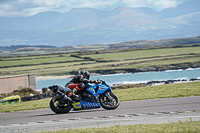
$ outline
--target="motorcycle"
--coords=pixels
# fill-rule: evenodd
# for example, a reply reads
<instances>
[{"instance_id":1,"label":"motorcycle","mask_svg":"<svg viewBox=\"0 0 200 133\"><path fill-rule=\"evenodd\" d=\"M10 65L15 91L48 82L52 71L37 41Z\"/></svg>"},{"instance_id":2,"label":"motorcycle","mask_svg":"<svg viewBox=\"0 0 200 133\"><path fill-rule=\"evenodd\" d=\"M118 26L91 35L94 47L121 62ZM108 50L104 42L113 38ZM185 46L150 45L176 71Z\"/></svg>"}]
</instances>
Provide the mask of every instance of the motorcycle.
<instances>
[{"instance_id":1,"label":"motorcycle","mask_svg":"<svg viewBox=\"0 0 200 133\"><path fill-rule=\"evenodd\" d=\"M119 98L114 94L113 95L112 90L111 88L106 81L104 81L100 79L97 80L100 82L94 85L88 84L85 85L88 86L80 95L79 93L79 100L74 99L68 95L68 94L73 91L69 88L66 88L60 85L55 85L47 87L56 95L51 99L50 103L50 107L52 111L58 114L64 113L68 113L72 108L75 110L93 109L102 107L107 110L113 110L117 108L119 106L120 102Z\"/></svg>"}]
</instances>

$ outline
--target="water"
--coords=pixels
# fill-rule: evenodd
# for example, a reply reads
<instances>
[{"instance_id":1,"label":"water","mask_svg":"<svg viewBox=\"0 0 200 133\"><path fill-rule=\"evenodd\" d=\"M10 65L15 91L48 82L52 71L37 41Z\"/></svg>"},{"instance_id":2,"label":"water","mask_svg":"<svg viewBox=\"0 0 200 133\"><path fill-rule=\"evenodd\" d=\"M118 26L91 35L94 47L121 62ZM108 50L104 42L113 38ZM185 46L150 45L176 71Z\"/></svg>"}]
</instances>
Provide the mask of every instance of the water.
<instances>
[{"instance_id":1,"label":"water","mask_svg":"<svg viewBox=\"0 0 200 133\"><path fill-rule=\"evenodd\" d=\"M200 68L198 68L196 69L178 70L153 72L145 72L137 73L131 74L133 73L123 74L104 75L95 76L91 76L91 80L95 80L98 78L102 79L106 81L111 85L116 84L127 84L142 83L146 83L149 81L153 81L170 80L174 80L183 79L187 80L195 78L198 79L200 79ZM67 82L71 80L73 78L66 78L64 79L59 79L45 80L41 80L37 81L37 90L41 90L43 88L50 86L50 85L59 84L64 86Z\"/></svg>"}]
</instances>

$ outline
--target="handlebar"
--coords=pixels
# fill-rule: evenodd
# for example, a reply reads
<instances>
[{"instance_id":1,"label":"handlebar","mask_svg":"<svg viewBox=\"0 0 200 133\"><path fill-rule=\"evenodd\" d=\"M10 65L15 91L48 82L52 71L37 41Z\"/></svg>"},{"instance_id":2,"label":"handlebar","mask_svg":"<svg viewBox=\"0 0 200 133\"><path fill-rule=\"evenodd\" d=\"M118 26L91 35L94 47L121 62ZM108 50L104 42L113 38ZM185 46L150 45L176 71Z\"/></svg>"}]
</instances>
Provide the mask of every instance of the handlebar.
<instances>
[{"instance_id":1,"label":"handlebar","mask_svg":"<svg viewBox=\"0 0 200 133\"><path fill-rule=\"evenodd\" d=\"M102 81L104 81L99 78L96 79Z\"/></svg>"},{"instance_id":2,"label":"handlebar","mask_svg":"<svg viewBox=\"0 0 200 133\"><path fill-rule=\"evenodd\" d=\"M102 83L100 84L105 84L105 81L99 78L96 79L98 80Z\"/></svg>"}]
</instances>

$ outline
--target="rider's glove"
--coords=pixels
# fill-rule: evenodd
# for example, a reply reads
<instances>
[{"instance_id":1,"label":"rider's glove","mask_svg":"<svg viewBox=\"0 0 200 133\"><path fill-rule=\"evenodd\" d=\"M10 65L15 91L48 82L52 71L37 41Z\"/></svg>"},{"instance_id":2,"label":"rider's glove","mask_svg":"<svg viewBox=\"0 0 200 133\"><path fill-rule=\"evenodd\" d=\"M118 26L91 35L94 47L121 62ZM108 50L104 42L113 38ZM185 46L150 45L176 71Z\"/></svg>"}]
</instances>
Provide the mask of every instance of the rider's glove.
<instances>
[{"instance_id":1,"label":"rider's glove","mask_svg":"<svg viewBox=\"0 0 200 133\"><path fill-rule=\"evenodd\" d=\"M100 84L102 82L98 80L93 82L96 84Z\"/></svg>"}]
</instances>

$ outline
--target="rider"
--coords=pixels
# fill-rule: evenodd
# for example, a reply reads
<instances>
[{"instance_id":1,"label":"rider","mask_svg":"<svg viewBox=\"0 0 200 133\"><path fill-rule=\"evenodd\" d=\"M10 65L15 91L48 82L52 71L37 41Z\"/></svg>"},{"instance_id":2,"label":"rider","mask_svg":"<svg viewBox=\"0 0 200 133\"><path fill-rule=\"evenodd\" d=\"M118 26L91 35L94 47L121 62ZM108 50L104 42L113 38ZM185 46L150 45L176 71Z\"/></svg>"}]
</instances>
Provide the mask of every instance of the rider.
<instances>
[{"instance_id":1,"label":"rider","mask_svg":"<svg viewBox=\"0 0 200 133\"><path fill-rule=\"evenodd\" d=\"M78 75L76 76L64 86L67 87L73 90L72 93L73 94L69 94L76 99L79 99L79 96L75 94L80 94L85 87L86 89L85 84L90 83L97 83L98 81L93 80L89 80L90 76L90 73L88 71L84 70L80 70Z\"/></svg>"}]
</instances>

